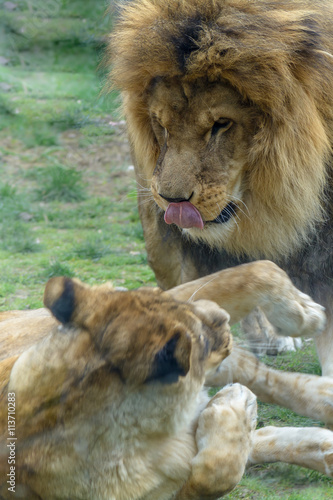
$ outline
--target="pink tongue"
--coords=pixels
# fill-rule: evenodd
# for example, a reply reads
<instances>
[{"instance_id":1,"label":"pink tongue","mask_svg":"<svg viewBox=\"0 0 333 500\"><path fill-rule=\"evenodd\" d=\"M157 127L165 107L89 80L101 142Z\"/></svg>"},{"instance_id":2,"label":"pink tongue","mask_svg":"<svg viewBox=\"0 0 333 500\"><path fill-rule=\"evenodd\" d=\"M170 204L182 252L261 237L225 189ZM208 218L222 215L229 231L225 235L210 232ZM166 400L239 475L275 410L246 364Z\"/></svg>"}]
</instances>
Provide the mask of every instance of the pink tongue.
<instances>
[{"instance_id":1,"label":"pink tongue","mask_svg":"<svg viewBox=\"0 0 333 500\"><path fill-rule=\"evenodd\" d=\"M200 213L194 205L187 201L182 202L169 204L166 211L164 215L164 219L167 224L171 224L173 223L182 228L190 228L197 227L203 230L204 224Z\"/></svg>"}]
</instances>

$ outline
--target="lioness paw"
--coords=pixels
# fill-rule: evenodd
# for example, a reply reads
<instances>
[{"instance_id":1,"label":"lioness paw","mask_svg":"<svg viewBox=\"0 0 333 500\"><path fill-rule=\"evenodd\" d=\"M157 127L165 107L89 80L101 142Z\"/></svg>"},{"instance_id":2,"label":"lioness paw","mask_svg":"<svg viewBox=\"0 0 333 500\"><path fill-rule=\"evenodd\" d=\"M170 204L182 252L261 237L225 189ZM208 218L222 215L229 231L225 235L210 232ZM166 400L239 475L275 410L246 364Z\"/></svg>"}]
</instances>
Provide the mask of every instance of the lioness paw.
<instances>
[{"instance_id":1,"label":"lioness paw","mask_svg":"<svg viewBox=\"0 0 333 500\"><path fill-rule=\"evenodd\" d=\"M254 430L256 426L257 412L256 396L246 387L238 383L234 383L226 386L215 394L217 395L212 398L207 406L207 408L211 406L216 408L219 407L220 409L224 407L232 410L239 417L243 413L245 425L248 430Z\"/></svg>"},{"instance_id":2,"label":"lioness paw","mask_svg":"<svg viewBox=\"0 0 333 500\"><path fill-rule=\"evenodd\" d=\"M176 500L184 500L190 498L218 498L231 490L241 479L252 447L253 435L256 423L256 398L250 390L239 384L232 384L224 388L213 397L199 417L196 437L198 452L192 462L192 475Z\"/></svg>"}]
</instances>

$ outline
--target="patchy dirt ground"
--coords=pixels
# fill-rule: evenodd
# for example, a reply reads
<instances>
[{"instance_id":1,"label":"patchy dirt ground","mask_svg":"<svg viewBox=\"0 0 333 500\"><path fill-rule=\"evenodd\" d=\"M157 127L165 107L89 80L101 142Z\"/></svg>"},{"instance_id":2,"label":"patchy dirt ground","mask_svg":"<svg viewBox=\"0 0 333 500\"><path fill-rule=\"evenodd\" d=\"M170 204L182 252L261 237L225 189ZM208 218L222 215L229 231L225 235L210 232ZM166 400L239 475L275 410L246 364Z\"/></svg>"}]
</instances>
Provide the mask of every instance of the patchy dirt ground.
<instances>
[{"instance_id":1,"label":"patchy dirt ground","mask_svg":"<svg viewBox=\"0 0 333 500\"><path fill-rule=\"evenodd\" d=\"M123 183L122 194L130 184L132 189L134 185L134 176L129 146L126 133L126 128L123 122L113 122L112 135L88 141L85 135L78 129L69 130L61 134L59 146L47 147L37 146L33 148L25 148L21 142L11 137L0 138L0 160L3 164L4 174L10 178L16 187L29 189L29 171L37 167L43 168L51 159L52 163L58 162L70 168L74 168L82 172L83 179L91 196L111 196L116 199L120 193L115 190L114 180L122 178Z\"/></svg>"}]
</instances>

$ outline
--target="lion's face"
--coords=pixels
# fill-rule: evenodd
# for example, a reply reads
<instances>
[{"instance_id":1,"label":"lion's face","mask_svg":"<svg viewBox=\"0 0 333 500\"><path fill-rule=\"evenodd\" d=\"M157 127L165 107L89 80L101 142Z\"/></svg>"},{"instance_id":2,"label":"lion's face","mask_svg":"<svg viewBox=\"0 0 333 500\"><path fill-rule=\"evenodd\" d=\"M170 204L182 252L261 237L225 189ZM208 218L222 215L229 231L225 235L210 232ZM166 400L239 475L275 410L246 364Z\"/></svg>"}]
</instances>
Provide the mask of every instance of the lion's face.
<instances>
[{"instance_id":1,"label":"lion's face","mask_svg":"<svg viewBox=\"0 0 333 500\"><path fill-rule=\"evenodd\" d=\"M332 137L332 33L325 19L331 17L330 1L310 12L317 30L309 29L309 17L305 14L303 2L245 2L241 0L168 0L138 0L124 6L111 40L112 80L121 92L139 187L139 208L146 238L153 249L153 231L163 234L177 234L160 226L160 210L165 211L166 224L174 223L192 239L200 239L218 251L222 249L234 254L244 254L256 258L275 258L288 255L304 244L323 218L324 207L323 194L328 178L327 159L330 154ZM157 206L147 204L147 189L152 191Z\"/></svg>"},{"instance_id":2,"label":"lion's face","mask_svg":"<svg viewBox=\"0 0 333 500\"><path fill-rule=\"evenodd\" d=\"M246 193L246 177L248 169L248 151L254 131L253 110L243 104L239 94L226 83L210 83L204 80L184 84L178 79L164 80L156 82L153 86L149 101L149 108L152 126L159 145L160 152L152 178L151 188L155 201L165 212L165 222L176 224L194 238L199 237L212 241L230 236L233 231L237 231L238 223L247 217Z\"/></svg>"}]
</instances>

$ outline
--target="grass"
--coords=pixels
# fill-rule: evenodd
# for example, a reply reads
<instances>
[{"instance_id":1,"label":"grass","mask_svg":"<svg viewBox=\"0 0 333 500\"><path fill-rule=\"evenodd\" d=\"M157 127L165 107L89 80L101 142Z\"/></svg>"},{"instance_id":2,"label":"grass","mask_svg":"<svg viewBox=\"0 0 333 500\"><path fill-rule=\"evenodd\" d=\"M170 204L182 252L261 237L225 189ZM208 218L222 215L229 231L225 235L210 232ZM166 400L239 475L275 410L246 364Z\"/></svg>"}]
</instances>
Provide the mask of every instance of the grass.
<instances>
[{"instance_id":1,"label":"grass","mask_svg":"<svg viewBox=\"0 0 333 500\"><path fill-rule=\"evenodd\" d=\"M117 96L101 97L99 92L102 86L103 72L99 67L104 47L104 37L111 30L112 21L110 16L104 15L107 2L90 0L82 1L50 0L44 1L28 0L14 3L18 6L15 10L6 9L4 4L0 4L0 33L1 55L8 63L1 66L0 77L0 109L2 116L0 131L10 132L12 137L19 139L28 147L58 145L58 133L72 128L81 128L114 110L114 101Z\"/></svg>"},{"instance_id":2,"label":"grass","mask_svg":"<svg viewBox=\"0 0 333 500\"><path fill-rule=\"evenodd\" d=\"M44 201L52 201L56 200L66 202L79 201L83 200L86 196L82 182L82 173L70 168L67 168L61 165L56 164L56 165L47 166L36 172L36 177L39 178L38 187L36 190L36 199Z\"/></svg>"},{"instance_id":3,"label":"grass","mask_svg":"<svg viewBox=\"0 0 333 500\"><path fill-rule=\"evenodd\" d=\"M75 276L90 284L112 281L117 286L135 288L144 285L155 285L155 279L147 263L142 230L137 212L134 177L128 167L131 163L129 149L117 109L119 99L115 93L108 97L100 95L104 74L98 67L102 56L104 35L111 29L112 21L108 16L104 17L105 2L93 0L16 0L16 10L10 11L0 4L0 32L1 54L8 62L0 67L0 310L34 308L42 306L43 289L48 279L58 275ZM271 464L250 469L236 489L224 498L318 500L331 498L332 483L325 476L297 467L281 464ZM278 369L319 374L320 369L313 344L308 343L300 352L265 358L265 362ZM259 403L259 425L322 425L285 409Z\"/></svg>"},{"instance_id":4,"label":"grass","mask_svg":"<svg viewBox=\"0 0 333 500\"><path fill-rule=\"evenodd\" d=\"M135 200L131 198L118 208L119 221L111 223L117 212L113 210L114 204L105 197L90 197L84 200L64 203L57 201L39 201L34 197L35 189L31 187L31 195L26 194L6 184L2 190L9 194L0 205L0 272L2 277L0 291L0 309L19 308L29 308L42 305L42 290L47 278L57 275L77 276L89 283L99 283L104 281L113 280L115 284L130 287L138 287L145 283L154 283L153 275L148 266L145 253L142 230L133 214L136 210Z\"/></svg>"},{"instance_id":5,"label":"grass","mask_svg":"<svg viewBox=\"0 0 333 500\"><path fill-rule=\"evenodd\" d=\"M110 246L105 238L98 236L94 235L93 239L90 237L81 242L73 248L73 255L80 259L86 259L94 261L98 261L104 256L109 255L112 251Z\"/></svg>"},{"instance_id":6,"label":"grass","mask_svg":"<svg viewBox=\"0 0 333 500\"><path fill-rule=\"evenodd\" d=\"M116 94L105 96L100 93L104 77L99 65L103 51L103 37L111 30L112 19L105 14L106 2L67 0L51 1L17 1L15 10L6 9L4 4L0 5L0 30L1 54L6 60L0 71L0 171L1 175L0 194L0 309L41 307L43 287L48 278L57 275L77 276L91 284L114 279L115 284L134 287L155 282L146 260L142 230L138 218L135 198L128 196L135 188L134 178L126 173L130 161L128 147L121 129L117 112L118 98Z\"/></svg>"}]
</instances>

